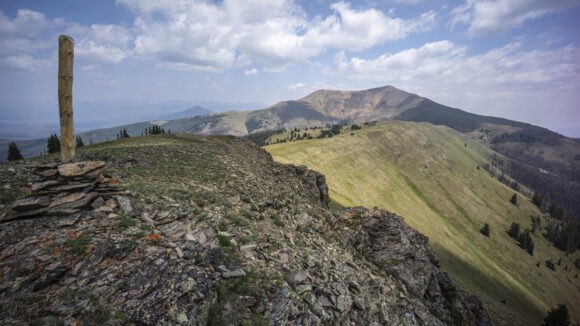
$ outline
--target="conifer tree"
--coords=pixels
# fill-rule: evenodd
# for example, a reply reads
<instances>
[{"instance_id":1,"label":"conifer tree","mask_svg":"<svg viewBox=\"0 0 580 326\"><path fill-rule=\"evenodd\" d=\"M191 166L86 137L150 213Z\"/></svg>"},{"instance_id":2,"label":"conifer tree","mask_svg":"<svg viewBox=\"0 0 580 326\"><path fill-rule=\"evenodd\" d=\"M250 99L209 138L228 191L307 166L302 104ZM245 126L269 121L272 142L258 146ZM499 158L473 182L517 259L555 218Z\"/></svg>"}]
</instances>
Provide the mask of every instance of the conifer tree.
<instances>
[{"instance_id":1,"label":"conifer tree","mask_svg":"<svg viewBox=\"0 0 580 326\"><path fill-rule=\"evenodd\" d=\"M76 147L83 147L84 145L84 143L81 137L80 136L76 136Z\"/></svg>"},{"instance_id":2,"label":"conifer tree","mask_svg":"<svg viewBox=\"0 0 580 326\"><path fill-rule=\"evenodd\" d=\"M515 194L511 197L510 202L513 204L517 206L518 205L518 201L517 194Z\"/></svg>"},{"instance_id":3,"label":"conifer tree","mask_svg":"<svg viewBox=\"0 0 580 326\"><path fill-rule=\"evenodd\" d=\"M482 234L489 238L490 236L490 227L488 223L486 223L482 228L480 231Z\"/></svg>"},{"instance_id":4,"label":"conifer tree","mask_svg":"<svg viewBox=\"0 0 580 326\"><path fill-rule=\"evenodd\" d=\"M556 308L554 308L549 311L547 316L544 318L544 322L542 326L566 326L570 325L570 322L568 312L566 305L561 304Z\"/></svg>"},{"instance_id":5,"label":"conifer tree","mask_svg":"<svg viewBox=\"0 0 580 326\"><path fill-rule=\"evenodd\" d=\"M542 196L537 193L535 193L532 199L532 201L537 207L541 209L542 208L543 200Z\"/></svg>"},{"instance_id":6,"label":"conifer tree","mask_svg":"<svg viewBox=\"0 0 580 326\"><path fill-rule=\"evenodd\" d=\"M23 159L23 158L15 142L11 142L9 143L7 159L9 161L14 161Z\"/></svg>"},{"instance_id":7,"label":"conifer tree","mask_svg":"<svg viewBox=\"0 0 580 326\"><path fill-rule=\"evenodd\" d=\"M61 146L60 141L57 135L55 134L53 134L49 137L47 145L47 150L48 154L60 152Z\"/></svg>"},{"instance_id":8,"label":"conifer tree","mask_svg":"<svg viewBox=\"0 0 580 326\"><path fill-rule=\"evenodd\" d=\"M507 232L509 236L517 240L520 236L520 224L515 222L511 224L510 228Z\"/></svg>"}]
</instances>

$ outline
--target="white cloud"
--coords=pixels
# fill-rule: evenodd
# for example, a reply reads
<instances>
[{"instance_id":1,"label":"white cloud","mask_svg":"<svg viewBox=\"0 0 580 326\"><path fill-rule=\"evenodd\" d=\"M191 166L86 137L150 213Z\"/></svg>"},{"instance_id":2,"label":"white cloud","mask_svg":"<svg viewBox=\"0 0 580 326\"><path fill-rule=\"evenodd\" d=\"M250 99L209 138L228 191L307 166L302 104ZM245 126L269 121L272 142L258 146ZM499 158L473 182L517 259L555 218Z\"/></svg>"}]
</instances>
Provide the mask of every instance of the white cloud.
<instances>
[{"instance_id":1,"label":"white cloud","mask_svg":"<svg viewBox=\"0 0 580 326\"><path fill-rule=\"evenodd\" d=\"M435 20L435 12L427 12L414 19L393 18L376 9L357 9L344 2L333 3L330 7L334 11L326 17L317 16L309 19L302 8L291 0L277 0L273 1L259 0L246 1L226 0L218 4L201 0L187 1L117 0L136 14L135 25L137 33L134 53L145 58L154 58L175 69L193 69L222 70L233 65L241 66L248 65L253 61L259 61L265 64L267 71L280 71L294 63L306 63L312 58L330 49L349 50L363 50L385 42L401 39L411 33L423 31L432 27Z\"/></svg>"},{"instance_id":2,"label":"white cloud","mask_svg":"<svg viewBox=\"0 0 580 326\"><path fill-rule=\"evenodd\" d=\"M75 39L75 55L89 60L93 62L108 63L120 63L131 55L131 50L130 48L133 37L127 29L123 27L115 25L106 25L94 24L90 26L83 26L78 24L74 24L68 31Z\"/></svg>"},{"instance_id":3,"label":"white cloud","mask_svg":"<svg viewBox=\"0 0 580 326\"><path fill-rule=\"evenodd\" d=\"M43 49L53 45L42 40L53 40L65 25L65 32L75 38L75 53L88 64L103 63L119 63L130 57L137 57L147 60L157 61L158 66L170 69L190 71L222 71L232 66L241 67L248 66L257 61L264 65L264 71L275 72L285 71L291 64L304 63L330 49L354 51L361 51L386 42L402 39L411 33L419 32L432 28L435 21L435 12L427 12L414 19L402 19L373 8L355 8L345 2L337 2L330 5L331 13L324 17L319 16L309 17L294 0L252 0L248 1L226 0L217 3L204 0L117 0L135 13L134 26L130 29L122 26L94 24L89 26L57 19L47 19L43 13L29 10L19 10L13 19L0 11L1 54L6 57L37 53L36 49Z\"/></svg>"},{"instance_id":4,"label":"white cloud","mask_svg":"<svg viewBox=\"0 0 580 326\"><path fill-rule=\"evenodd\" d=\"M0 11L0 53L3 57L2 61L4 66L21 69L36 69L40 67L49 68L49 62L56 60L53 58L49 59L37 58L44 55L39 51L53 47L56 51L58 34L65 33L71 35L75 40L75 55L93 62L118 63L130 56L133 37L126 28L115 25L104 25L94 24L90 26L85 26L75 23L66 22L62 19L47 19L43 13L22 9L17 11L16 17L10 18Z\"/></svg>"},{"instance_id":5,"label":"white cloud","mask_svg":"<svg viewBox=\"0 0 580 326\"><path fill-rule=\"evenodd\" d=\"M119 63L129 56L128 50L121 48L109 45L99 44L91 40L84 40L78 44L75 48L75 54L79 56L89 58L89 59L106 63Z\"/></svg>"},{"instance_id":6,"label":"white cloud","mask_svg":"<svg viewBox=\"0 0 580 326\"><path fill-rule=\"evenodd\" d=\"M41 71L45 71L55 67L56 62L45 59L36 59L29 55L25 55L11 56L4 57L0 59L0 66L28 70L36 72Z\"/></svg>"},{"instance_id":7,"label":"white cloud","mask_svg":"<svg viewBox=\"0 0 580 326\"><path fill-rule=\"evenodd\" d=\"M432 11L424 13L417 19L413 20L406 20L389 17L379 10L373 9L360 10L352 9L348 3L342 2L331 4L331 8L335 11L335 15L332 15L317 23L306 33L305 38L307 42L315 47L330 48L342 50L360 51L385 42L397 40L405 38L410 33L423 31L432 28L435 21L436 14Z\"/></svg>"},{"instance_id":8,"label":"white cloud","mask_svg":"<svg viewBox=\"0 0 580 326\"><path fill-rule=\"evenodd\" d=\"M305 83L299 82L288 86L288 89L291 90L295 90L301 88L303 88L307 85L303 84Z\"/></svg>"},{"instance_id":9,"label":"white cloud","mask_svg":"<svg viewBox=\"0 0 580 326\"><path fill-rule=\"evenodd\" d=\"M7 16L0 9L0 34L9 36L24 37L34 37L49 29L51 29L57 26L62 26L65 22L61 19L56 19L52 20L46 19L43 13L25 9L19 9L14 19Z\"/></svg>"},{"instance_id":10,"label":"white cloud","mask_svg":"<svg viewBox=\"0 0 580 326\"><path fill-rule=\"evenodd\" d=\"M52 40L48 37L42 37L49 33L53 33L55 29L61 27L65 22L60 19L51 20L46 18L44 14L31 10L21 9L16 12L16 17L12 18L7 16L0 9L0 63L3 67L28 70L39 72L44 72L55 68L55 58L38 58L40 52L49 47Z\"/></svg>"},{"instance_id":11,"label":"white cloud","mask_svg":"<svg viewBox=\"0 0 580 326\"><path fill-rule=\"evenodd\" d=\"M452 17L450 21L451 26L453 27L459 24L469 24L468 33L472 36L499 33L515 27L521 26L525 21L535 19L551 13L563 10L579 4L578 0L498 0L494 1L484 0L467 0L464 4L453 9L451 13Z\"/></svg>"},{"instance_id":12,"label":"white cloud","mask_svg":"<svg viewBox=\"0 0 580 326\"><path fill-rule=\"evenodd\" d=\"M421 2L424 0L391 0L391 1L399 3L408 4L416 4Z\"/></svg>"},{"instance_id":13,"label":"white cloud","mask_svg":"<svg viewBox=\"0 0 580 326\"><path fill-rule=\"evenodd\" d=\"M258 69L254 68L247 70L244 71L244 75L248 76L253 75L255 75L259 73Z\"/></svg>"},{"instance_id":14,"label":"white cloud","mask_svg":"<svg viewBox=\"0 0 580 326\"><path fill-rule=\"evenodd\" d=\"M475 110L480 113L499 116L538 123L542 122L541 117L547 115L545 110L555 108L567 108L572 111L580 99L576 89L580 82L580 50L571 45L552 50L523 51L521 43L517 42L493 49L480 55L468 56L465 48L448 41L440 41L426 44L418 48L409 49L394 53L386 53L374 59L348 58L342 51L335 56L336 73L350 78L371 81L377 84L388 84L427 96L445 104ZM504 110L521 114L526 111L526 117L504 114ZM534 115L538 120L533 120Z\"/></svg>"},{"instance_id":15,"label":"white cloud","mask_svg":"<svg viewBox=\"0 0 580 326\"><path fill-rule=\"evenodd\" d=\"M94 42L99 43L110 44L119 46L123 46L129 43L133 39L132 36L126 28L120 26L114 25L104 25L94 24L90 26L90 31L89 36Z\"/></svg>"},{"instance_id":16,"label":"white cloud","mask_svg":"<svg viewBox=\"0 0 580 326\"><path fill-rule=\"evenodd\" d=\"M386 53L374 59L368 60L355 57L348 59L342 51L335 56L335 62L338 72L357 78L367 79L396 85L412 83L435 86L439 85L486 89L494 89L508 85L513 86L526 86L551 83L568 82L580 78L580 52L574 46L568 46L555 50L522 52L520 42L512 43L500 48L493 49L481 55L471 56L466 55L466 49L449 41L445 40L437 42L428 43L419 48L407 49L394 54Z\"/></svg>"},{"instance_id":17,"label":"white cloud","mask_svg":"<svg viewBox=\"0 0 580 326\"><path fill-rule=\"evenodd\" d=\"M24 38L8 38L0 38L0 54L21 53L33 53L37 51L48 47L48 44L46 42L42 42L32 41L28 39Z\"/></svg>"}]
</instances>

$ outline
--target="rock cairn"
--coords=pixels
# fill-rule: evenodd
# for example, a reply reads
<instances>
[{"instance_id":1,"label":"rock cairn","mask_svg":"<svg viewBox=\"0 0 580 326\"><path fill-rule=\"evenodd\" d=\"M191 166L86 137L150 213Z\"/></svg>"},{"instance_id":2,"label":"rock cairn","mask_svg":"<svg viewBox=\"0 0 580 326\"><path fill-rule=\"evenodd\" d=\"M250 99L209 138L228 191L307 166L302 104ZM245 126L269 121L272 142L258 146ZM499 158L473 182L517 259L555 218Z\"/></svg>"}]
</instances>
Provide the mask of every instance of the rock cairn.
<instances>
[{"instance_id":1,"label":"rock cairn","mask_svg":"<svg viewBox=\"0 0 580 326\"><path fill-rule=\"evenodd\" d=\"M117 206L117 202L111 198L116 195L127 195L119 188L117 180L105 175L106 163L101 161L86 161L58 165L58 162L36 164L32 166L34 170L30 179L31 184L29 190L29 194L13 203L1 222L5 222L18 219L33 218L42 215L68 215L76 213L83 208L89 207L98 210L112 209Z\"/></svg>"}]
</instances>

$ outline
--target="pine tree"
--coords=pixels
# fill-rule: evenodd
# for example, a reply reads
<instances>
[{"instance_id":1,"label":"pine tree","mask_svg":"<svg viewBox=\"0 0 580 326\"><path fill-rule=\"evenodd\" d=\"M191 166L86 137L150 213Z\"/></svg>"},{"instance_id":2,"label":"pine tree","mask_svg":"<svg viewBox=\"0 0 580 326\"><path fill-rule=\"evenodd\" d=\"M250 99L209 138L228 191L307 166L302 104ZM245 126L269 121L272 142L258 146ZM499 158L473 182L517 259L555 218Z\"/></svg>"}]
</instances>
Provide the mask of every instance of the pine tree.
<instances>
[{"instance_id":1,"label":"pine tree","mask_svg":"<svg viewBox=\"0 0 580 326\"><path fill-rule=\"evenodd\" d=\"M517 240L520 236L520 224L515 222L511 224L510 228L507 232L509 236Z\"/></svg>"},{"instance_id":2,"label":"pine tree","mask_svg":"<svg viewBox=\"0 0 580 326\"><path fill-rule=\"evenodd\" d=\"M482 228L480 231L482 234L489 238L490 236L490 227L488 223L486 223Z\"/></svg>"},{"instance_id":3,"label":"pine tree","mask_svg":"<svg viewBox=\"0 0 580 326\"><path fill-rule=\"evenodd\" d=\"M517 206L518 205L518 201L517 194L515 194L511 197L510 202L513 204Z\"/></svg>"},{"instance_id":4,"label":"pine tree","mask_svg":"<svg viewBox=\"0 0 580 326\"><path fill-rule=\"evenodd\" d=\"M10 161L14 161L23 159L23 158L15 142L10 142L8 147L8 151L7 160Z\"/></svg>"},{"instance_id":5,"label":"pine tree","mask_svg":"<svg viewBox=\"0 0 580 326\"><path fill-rule=\"evenodd\" d=\"M537 193L535 193L532 199L532 201L537 207L541 209L543 203L543 199L542 196Z\"/></svg>"},{"instance_id":6,"label":"pine tree","mask_svg":"<svg viewBox=\"0 0 580 326\"><path fill-rule=\"evenodd\" d=\"M47 150L48 154L60 152L61 146L60 141L57 135L55 134L53 134L49 137L47 145Z\"/></svg>"},{"instance_id":7,"label":"pine tree","mask_svg":"<svg viewBox=\"0 0 580 326\"><path fill-rule=\"evenodd\" d=\"M555 271L555 267L554 263L553 263L551 258L549 258L549 259L545 261L545 265L549 268Z\"/></svg>"},{"instance_id":8,"label":"pine tree","mask_svg":"<svg viewBox=\"0 0 580 326\"><path fill-rule=\"evenodd\" d=\"M568 312L566 305L561 304L556 308L554 308L549 311L547 316L544 318L544 322L542 326L566 326L570 325L570 322Z\"/></svg>"},{"instance_id":9,"label":"pine tree","mask_svg":"<svg viewBox=\"0 0 580 326\"><path fill-rule=\"evenodd\" d=\"M526 249L528 253L532 256L533 256L534 252L534 244L533 239L529 244L527 249Z\"/></svg>"},{"instance_id":10,"label":"pine tree","mask_svg":"<svg viewBox=\"0 0 580 326\"><path fill-rule=\"evenodd\" d=\"M538 230L541 226L541 221L540 216L536 216L530 215L531 220L532 224L531 234L535 234L536 230Z\"/></svg>"},{"instance_id":11,"label":"pine tree","mask_svg":"<svg viewBox=\"0 0 580 326\"><path fill-rule=\"evenodd\" d=\"M530 235L530 231L527 227L520 235L518 239L520 247L526 250L529 254L533 256L534 245L533 240Z\"/></svg>"},{"instance_id":12,"label":"pine tree","mask_svg":"<svg viewBox=\"0 0 580 326\"><path fill-rule=\"evenodd\" d=\"M84 145L84 143L81 137L80 136L76 136L76 147L83 147Z\"/></svg>"}]
</instances>

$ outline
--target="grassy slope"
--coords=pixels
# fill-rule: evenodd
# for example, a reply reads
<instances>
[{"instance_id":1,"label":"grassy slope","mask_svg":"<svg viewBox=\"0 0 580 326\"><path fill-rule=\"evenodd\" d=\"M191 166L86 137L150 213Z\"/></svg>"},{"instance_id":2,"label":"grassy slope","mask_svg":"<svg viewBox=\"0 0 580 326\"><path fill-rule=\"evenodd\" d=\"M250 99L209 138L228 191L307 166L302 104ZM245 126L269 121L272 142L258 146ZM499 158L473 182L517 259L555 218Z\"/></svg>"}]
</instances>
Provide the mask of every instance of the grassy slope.
<instances>
[{"instance_id":1,"label":"grassy slope","mask_svg":"<svg viewBox=\"0 0 580 326\"><path fill-rule=\"evenodd\" d=\"M573 302L580 302L580 281L573 276L578 272L573 266L573 259L580 255L565 257L541 237L535 236L535 253L532 258L504 233L512 222L519 222L524 227L530 227L530 214L541 214L528 198L520 197L520 206L516 207L508 201L513 191L490 177L484 170L476 167L486 162L491 150L446 127L422 123L412 123L391 121L355 132L349 131L333 138L318 139L279 144L266 147L276 160L287 163L304 164L325 174L331 191L332 199L344 206L362 205L370 207L377 206L404 216L409 224L428 236L433 247L437 250L443 267L459 285L482 296L496 318L515 324L539 324L551 304L566 303L575 319L580 321L580 308ZM563 262L556 273L548 269L542 264L550 256L556 261L561 257ZM491 239L484 237L478 232L485 222L491 225ZM563 269L566 264L573 269L567 273ZM535 264L539 261L543 262L539 268Z\"/></svg>"}]
</instances>

